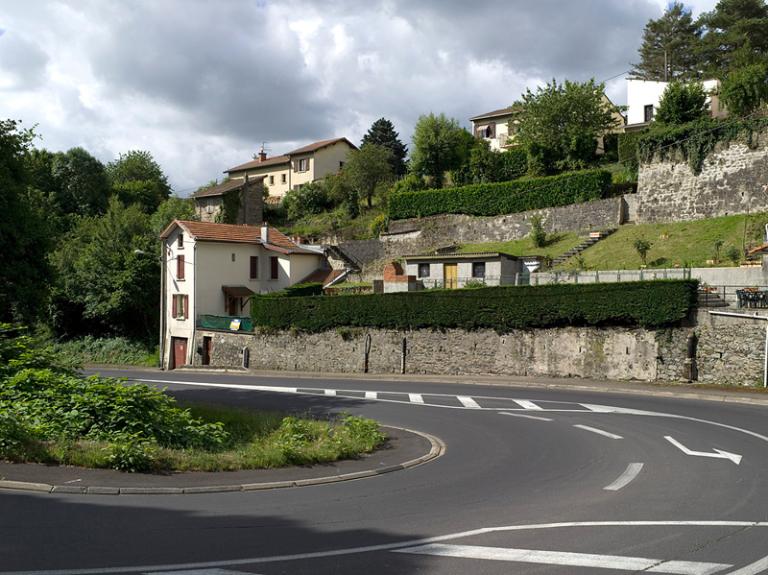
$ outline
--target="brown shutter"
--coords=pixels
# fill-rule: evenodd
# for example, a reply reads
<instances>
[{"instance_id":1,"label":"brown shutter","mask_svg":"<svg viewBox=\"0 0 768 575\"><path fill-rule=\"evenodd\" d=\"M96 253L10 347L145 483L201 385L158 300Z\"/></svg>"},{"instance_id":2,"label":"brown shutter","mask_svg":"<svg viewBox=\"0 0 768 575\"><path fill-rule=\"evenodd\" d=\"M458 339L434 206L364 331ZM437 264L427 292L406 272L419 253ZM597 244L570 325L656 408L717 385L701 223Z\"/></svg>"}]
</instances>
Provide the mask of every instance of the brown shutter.
<instances>
[{"instance_id":1,"label":"brown shutter","mask_svg":"<svg viewBox=\"0 0 768 575\"><path fill-rule=\"evenodd\" d=\"M177 316L176 310L177 308L177 295L174 294L172 297L172 318L176 318Z\"/></svg>"},{"instance_id":2,"label":"brown shutter","mask_svg":"<svg viewBox=\"0 0 768 575\"><path fill-rule=\"evenodd\" d=\"M183 314L185 319L189 319L188 306L188 295L185 295L181 296L183 299Z\"/></svg>"},{"instance_id":3,"label":"brown shutter","mask_svg":"<svg viewBox=\"0 0 768 575\"><path fill-rule=\"evenodd\" d=\"M250 256L250 279L258 279L258 256Z\"/></svg>"},{"instance_id":4,"label":"brown shutter","mask_svg":"<svg viewBox=\"0 0 768 575\"><path fill-rule=\"evenodd\" d=\"M185 262L184 255L177 255L177 279L184 279L185 275L184 276L185 270Z\"/></svg>"}]
</instances>

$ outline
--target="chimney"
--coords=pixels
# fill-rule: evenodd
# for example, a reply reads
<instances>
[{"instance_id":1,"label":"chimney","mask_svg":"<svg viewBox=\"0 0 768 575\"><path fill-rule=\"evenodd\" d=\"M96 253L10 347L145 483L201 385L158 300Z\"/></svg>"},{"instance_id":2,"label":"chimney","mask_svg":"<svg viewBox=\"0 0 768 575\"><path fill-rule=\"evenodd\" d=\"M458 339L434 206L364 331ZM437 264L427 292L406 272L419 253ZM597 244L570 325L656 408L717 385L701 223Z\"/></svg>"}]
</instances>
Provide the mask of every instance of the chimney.
<instances>
[{"instance_id":1,"label":"chimney","mask_svg":"<svg viewBox=\"0 0 768 575\"><path fill-rule=\"evenodd\" d=\"M263 222L261 226L260 237L262 241L262 243L267 244L269 239L268 234L268 224L265 220L265 222Z\"/></svg>"},{"instance_id":2,"label":"chimney","mask_svg":"<svg viewBox=\"0 0 768 575\"><path fill-rule=\"evenodd\" d=\"M263 143L258 154L259 163L260 162L265 162L267 158L267 154L265 150Z\"/></svg>"}]
</instances>

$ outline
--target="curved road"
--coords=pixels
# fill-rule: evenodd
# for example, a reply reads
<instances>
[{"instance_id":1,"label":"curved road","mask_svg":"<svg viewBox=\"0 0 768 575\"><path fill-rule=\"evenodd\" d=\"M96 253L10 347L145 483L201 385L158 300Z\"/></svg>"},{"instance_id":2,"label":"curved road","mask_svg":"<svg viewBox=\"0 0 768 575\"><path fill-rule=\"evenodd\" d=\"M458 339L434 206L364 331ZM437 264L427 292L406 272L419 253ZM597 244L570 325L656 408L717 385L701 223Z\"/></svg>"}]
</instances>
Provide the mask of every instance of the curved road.
<instances>
[{"instance_id":1,"label":"curved road","mask_svg":"<svg viewBox=\"0 0 768 575\"><path fill-rule=\"evenodd\" d=\"M156 381L181 398L294 410L345 411L373 417L386 424L420 430L441 437L448 447L442 458L408 470L357 481L282 490L178 496L94 496L0 492L0 574L175 573L202 575L304 573L534 573L538 574L651 573L751 575L768 572L768 415L766 407L583 391L361 380L296 379L193 373L131 372L128 377Z\"/></svg>"}]
</instances>

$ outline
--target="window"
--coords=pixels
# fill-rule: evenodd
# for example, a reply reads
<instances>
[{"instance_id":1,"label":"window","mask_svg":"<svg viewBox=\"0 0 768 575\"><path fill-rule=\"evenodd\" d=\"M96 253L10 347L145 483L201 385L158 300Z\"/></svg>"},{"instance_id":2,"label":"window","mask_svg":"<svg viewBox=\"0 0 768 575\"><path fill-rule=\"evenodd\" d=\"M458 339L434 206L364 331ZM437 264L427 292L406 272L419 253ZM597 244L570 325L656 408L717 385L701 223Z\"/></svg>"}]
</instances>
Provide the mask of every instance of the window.
<instances>
[{"instance_id":1,"label":"window","mask_svg":"<svg viewBox=\"0 0 768 575\"><path fill-rule=\"evenodd\" d=\"M278 257L273 256L270 258L271 276L272 280L278 279L279 266Z\"/></svg>"},{"instance_id":2,"label":"window","mask_svg":"<svg viewBox=\"0 0 768 575\"><path fill-rule=\"evenodd\" d=\"M185 280L185 255L178 255L176 259L177 265L177 271L176 275L178 280Z\"/></svg>"},{"instance_id":3,"label":"window","mask_svg":"<svg viewBox=\"0 0 768 575\"><path fill-rule=\"evenodd\" d=\"M172 304L172 317L176 319L186 319L188 316L188 295L174 294Z\"/></svg>"},{"instance_id":4,"label":"window","mask_svg":"<svg viewBox=\"0 0 768 575\"><path fill-rule=\"evenodd\" d=\"M236 261L236 255L235 253L231 253L231 261L234 262Z\"/></svg>"},{"instance_id":5,"label":"window","mask_svg":"<svg viewBox=\"0 0 768 575\"><path fill-rule=\"evenodd\" d=\"M343 169L344 165L345 162L343 161L339 161L339 168L340 170Z\"/></svg>"},{"instance_id":6,"label":"window","mask_svg":"<svg viewBox=\"0 0 768 575\"><path fill-rule=\"evenodd\" d=\"M250 279L258 279L258 256L250 256Z\"/></svg>"},{"instance_id":7,"label":"window","mask_svg":"<svg viewBox=\"0 0 768 575\"><path fill-rule=\"evenodd\" d=\"M430 264L428 263L422 263L418 264L418 277L421 278L429 277L430 275Z\"/></svg>"},{"instance_id":8,"label":"window","mask_svg":"<svg viewBox=\"0 0 768 575\"><path fill-rule=\"evenodd\" d=\"M286 174L282 174L281 177L281 182L282 184L286 184L287 180L287 178Z\"/></svg>"},{"instance_id":9,"label":"window","mask_svg":"<svg viewBox=\"0 0 768 575\"><path fill-rule=\"evenodd\" d=\"M272 185L274 184L274 175L270 175L269 178L269 184Z\"/></svg>"},{"instance_id":10,"label":"window","mask_svg":"<svg viewBox=\"0 0 768 575\"><path fill-rule=\"evenodd\" d=\"M485 278L485 262L472 262L472 277L481 279Z\"/></svg>"},{"instance_id":11,"label":"window","mask_svg":"<svg viewBox=\"0 0 768 575\"><path fill-rule=\"evenodd\" d=\"M184 247L184 240L183 233L179 233L178 237L177 238L177 248L179 249L183 249Z\"/></svg>"},{"instance_id":12,"label":"window","mask_svg":"<svg viewBox=\"0 0 768 575\"><path fill-rule=\"evenodd\" d=\"M305 172L309 170L309 158L302 158L297 161L296 166L296 171L301 172Z\"/></svg>"},{"instance_id":13,"label":"window","mask_svg":"<svg viewBox=\"0 0 768 575\"><path fill-rule=\"evenodd\" d=\"M651 105L645 105L644 108L644 122L650 122L653 120L654 112L654 107L651 103Z\"/></svg>"}]
</instances>

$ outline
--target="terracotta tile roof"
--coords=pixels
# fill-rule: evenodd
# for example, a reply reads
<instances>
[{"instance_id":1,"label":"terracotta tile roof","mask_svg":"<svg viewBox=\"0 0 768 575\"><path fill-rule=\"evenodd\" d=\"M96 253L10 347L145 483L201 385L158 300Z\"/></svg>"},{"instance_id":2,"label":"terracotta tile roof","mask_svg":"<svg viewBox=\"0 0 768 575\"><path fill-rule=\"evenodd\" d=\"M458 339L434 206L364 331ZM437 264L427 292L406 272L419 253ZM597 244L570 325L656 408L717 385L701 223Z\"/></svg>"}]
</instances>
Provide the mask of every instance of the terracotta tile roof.
<instances>
[{"instance_id":1,"label":"terracotta tile roof","mask_svg":"<svg viewBox=\"0 0 768 575\"><path fill-rule=\"evenodd\" d=\"M245 179L233 179L203 190L198 191L192 194L192 198L211 197L223 195L232 190L242 187L245 183ZM249 183L254 183L263 180L265 176L257 176L253 177L249 177Z\"/></svg>"},{"instance_id":2,"label":"terracotta tile roof","mask_svg":"<svg viewBox=\"0 0 768 575\"><path fill-rule=\"evenodd\" d=\"M235 225L206 222L174 220L161 234L161 238L167 238L175 226L180 226L191 236L200 241L211 241L261 244L267 249L281 253L291 254L296 253L318 255L311 251L300 248L284 234L274 227L268 227L268 240L266 244L261 240L261 226Z\"/></svg>"},{"instance_id":3,"label":"terracotta tile roof","mask_svg":"<svg viewBox=\"0 0 768 575\"><path fill-rule=\"evenodd\" d=\"M249 169L255 169L265 167L274 167L278 165L284 164L288 165L290 163L290 159L288 155L282 155L269 158L265 160L255 159L224 171L226 173L246 170Z\"/></svg>"},{"instance_id":4,"label":"terracotta tile roof","mask_svg":"<svg viewBox=\"0 0 768 575\"><path fill-rule=\"evenodd\" d=\"M343 270L337 270L325 268L321 268L316 270L304 278L298 283L312 283L321 282L324 286L343 273Z\"/></svg>"},{"instance_id":5,"label":"terracotta tile roof","mask_svg":"<svg viewBox=\"0 0 768 575\"><path fill-rule=\"evenodd\" d=\"M325 147L330 146L339 142L346 142L353 150L358 148L345 137L322 140L312 143L294 150L283 155L277 156L263 160L255 159L224 171L227 173L253 169L257 169L263 167L272 167L282 164L290 164L290 156L315 152Z\"/></svg>"},{"instance_id":6,"label":"terracotta tile roof","mask_svg":"<svg viewBox=\"0 0 768 575\"><path fill-rule=\"evenodd\" d=\"M345 137L340 138L336 138L319 141L305 146L292 151L287 154L289 156L297 155L316 151L325 147L333 145L340 142L346 142L353 150L358 148Z\"/></svg>"}]
</instances>

